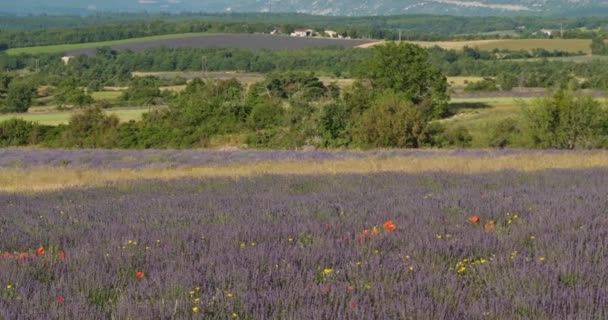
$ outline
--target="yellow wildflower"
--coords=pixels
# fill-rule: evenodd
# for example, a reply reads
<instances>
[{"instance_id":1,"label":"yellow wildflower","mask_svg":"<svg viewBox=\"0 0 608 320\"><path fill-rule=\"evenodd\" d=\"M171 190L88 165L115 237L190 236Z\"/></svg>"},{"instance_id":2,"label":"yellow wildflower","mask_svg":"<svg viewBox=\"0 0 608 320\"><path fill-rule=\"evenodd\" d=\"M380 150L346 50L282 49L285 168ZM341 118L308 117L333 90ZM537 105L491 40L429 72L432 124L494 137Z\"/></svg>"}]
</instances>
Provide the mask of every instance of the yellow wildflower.
<instances>
[{"instance_id":1,"label":"yellow wildflower","mask_svg":"<svg viewBox=\"0 0 608 320\"><path fill-rule=\"evenodd\" d=\"M233 294L231 293L227 293L226 296L229 297L233 297Z\"/></svg>"},{"instance_id":2,"label":"yellow wildflower","mask_svg":"<svg viewBox=\"0 0 608 320\"><path fill-rule=\"evenodd\" d=\"M329 275L333 273L333 269L329 268L325 268L323 271L323 272L325 275Z\"/></svg>"},{"instance_id":3,"label":"yellow wildflower","mask_svg":"<svg viewBox=\"0 0 608 320\"><path fill-rule=\"evenodd\" d=\"M542 262L545 261L545 257L540 257L539 260L540 261Z\"/></svg>"},{"instance_id":4,"label":"yellow wildflower","mask_svg":"<svg viewBox=\"0 0 608 320\"><path fill-rule=\"evenodd\" d=\"M8 289L12 289L13 287L13 285L11 284L9 284L5 287Z\"/></svg>"},{"instance_id":5,"label":"yellow wildflower","mask_svg":"<svg viewBox=\"0 0 608 320\"><path fill-rule=\"evenodd\" d=\"M198 313L199 312L199 308L196 306L195 305L192 309L192 310L194 313Z\"/></svg>"}]
</instances>

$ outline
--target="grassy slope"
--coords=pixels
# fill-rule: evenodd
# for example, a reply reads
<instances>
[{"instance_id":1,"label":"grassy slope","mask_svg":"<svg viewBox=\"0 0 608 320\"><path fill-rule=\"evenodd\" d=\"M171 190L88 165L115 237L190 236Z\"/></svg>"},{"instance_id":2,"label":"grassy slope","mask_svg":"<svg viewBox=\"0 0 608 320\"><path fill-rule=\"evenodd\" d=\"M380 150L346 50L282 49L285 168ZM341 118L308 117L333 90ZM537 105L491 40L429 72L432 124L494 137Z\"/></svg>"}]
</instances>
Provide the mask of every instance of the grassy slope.
<instances>
[{"instance_id":1,"label":"grassy slope","mask_svg":"<svg viewBox=\"0 0 608 320\"><path fill-rule=\"evenodd\" d=\"M194 37L204 35L209 35L212 33L185 33L181 34L174 34L153 36L137 38L99 42L94 42L74 44L67 44L46 46L30 47L8 49L7 53L14 55L25 53L33 54L44 53L60 53L66 51L77 49L91 48L116 45L120 44L144 42L149 41L165 39L189 37Z\"/></svg>"}]
</instances>

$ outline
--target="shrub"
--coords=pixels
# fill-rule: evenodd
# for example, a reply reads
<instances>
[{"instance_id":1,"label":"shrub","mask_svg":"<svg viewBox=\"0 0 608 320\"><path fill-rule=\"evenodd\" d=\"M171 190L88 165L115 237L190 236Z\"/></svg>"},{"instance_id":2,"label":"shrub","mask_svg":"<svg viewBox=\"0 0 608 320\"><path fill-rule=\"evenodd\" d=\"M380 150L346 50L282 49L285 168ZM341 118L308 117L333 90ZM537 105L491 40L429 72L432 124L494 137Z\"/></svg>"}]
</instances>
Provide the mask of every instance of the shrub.
<instances>
[{"instance_id":1,"label":"shrub","mask_svg":"<svg viewBox=\"0 0 608 320\"><path fill-rule=\"evenodd\" d=\"M498 91L498 87L496 81L493 79L489 78L485 78L482 80L474 82L470 82L465 86L464 91L467 92L487 92Z\"/></svg>"},{"instance_id":2,"label":"shrub","mask_svg":"<svg viewBox=\"0 0 608 320\"><path fill-rule=\"evenodd\" d=\"M607 117L601 105L590 96L576 95L570 90L560 90L551 95L534 101L532 107L524 106L525 130L531 141L532 146L542 148L557 148L568 149L596 147L606 132Z\"/></svg>"},{"instance_id":3,"label":"shrub","mask_svg":"<svg viewBox=\"0 0 608 320\"><path fill-rule=\"evenodd\" d=\"M374 148L391 147L397 147L418 148L425 139L424 130L427 123L418 107L409 101L403 95L387 92L378 99L373 107L367 111L359 118L353 133L353 140L361 146Z\"/></svg>"}]
</instances>

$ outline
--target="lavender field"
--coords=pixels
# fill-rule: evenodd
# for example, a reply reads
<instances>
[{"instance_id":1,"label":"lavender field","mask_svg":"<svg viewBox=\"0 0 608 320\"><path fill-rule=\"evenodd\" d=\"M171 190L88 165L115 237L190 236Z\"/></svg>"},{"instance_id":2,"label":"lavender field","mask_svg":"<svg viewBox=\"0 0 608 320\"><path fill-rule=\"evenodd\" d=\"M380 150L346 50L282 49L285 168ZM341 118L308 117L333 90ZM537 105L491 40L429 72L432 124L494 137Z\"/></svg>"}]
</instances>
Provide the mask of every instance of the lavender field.
<instances>
[{"instance_id":1,"label":"lavender field","mask_svg":"<svg viewBox=\"0 0 608 320\"><path fill-rule=\"evenodd\" d=\"M608 317L607 239L608 169L552 170L535 173L502 172L482 174L406 173L350 174L314 176L268 175L238 178L189 178L164 181L133 181L102 187L29 194L0 193L0 318L9 319L600 319Z\"/></svg>"},{"instance_id":2,"label":"lavender field","mask_svg":"<svg viewBox=\"0 0 608 320\"><path fill-rule=\"evenodd\" d=\"M385 159L399 157L427 158L440 156L461 157L472 159L477 158L494 158L508 156L561 155L574 155L582 157L599 154L604 156L608 153L601 151L586 151L540 150L498 149L478 150L467 149L444 150L416 150L412 149L400 150L342 151L331 151L321 150L317 151L251 150L218 151L212 150L110 150L88 149L0 149L0 169L25 168L44 166L49 167L99 168L117 169L166 168L212 166L259 163L264 162L329 161L360 159Z\"/></svg>"}]
</instances>

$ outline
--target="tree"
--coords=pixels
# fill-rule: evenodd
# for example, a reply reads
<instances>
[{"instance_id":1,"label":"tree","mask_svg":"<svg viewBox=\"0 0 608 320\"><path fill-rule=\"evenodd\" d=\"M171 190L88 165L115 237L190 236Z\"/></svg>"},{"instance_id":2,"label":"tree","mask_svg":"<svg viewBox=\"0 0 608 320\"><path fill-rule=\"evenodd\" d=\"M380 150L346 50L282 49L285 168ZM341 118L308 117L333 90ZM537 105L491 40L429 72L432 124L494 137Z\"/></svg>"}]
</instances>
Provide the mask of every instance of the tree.
<instances>
[{"instance_id":1,"label":"tree","mask_svg":"<svg viewBox=\"0 0 608 320\"><path fill-rule=\"evenodd\" d=\"M403 94L405 98L415 104L425 104L430 106L429 110L425 110L425 116L432 118L440 118L445 112L449 97L447 92L448 86L447 80L440 70L431 64L427 53L422 47L408 43L402 43L396 44L391 42L384 45L375 47L374 55L370 58L366 59L359 70L359 77L369 80L374 89L380 91L391 90Z\"/></svg>"},{"instance_id":2,"label":"tree","mask_svg":"<svg viewBox=\"0 0 608 320\"><path fill-rule=\"evenodd\" d=\"M137 77L133 79L130 86L124 93L121 98L123 100L127 102L132 105L155 105L161 97L161 92L159 88L158 81L156 78L147 76L149 77Z\"/></svg>"},{"instance_id":3,"label":"tree","mask_svg":"<svg viewBox=\"0 0 608 320\"><path fill-rule=\"evenodd\" d=\"M85 109L81 112L73 115L70 120L68 125L63 133L62 139L60 141L63 147L96 148L108 148L116 146L116 130L119 124L119 119L114 115L106 115L99 107L90 107Z\"/></svg>"},{"instance_id":4,"label":"tree","mask_svg":"<svg viewBox=\"0 0 608 320\"><path fill-rule=\"evenodd\" d=\"M324 144L326 146L340 146L347 143L346 135L346 131L349 121L350 115L345 105L341 103L335 102L324 107L320 117L319 125L321 133L323 134Z\"/></svg>"},{"instance_id":5,"label":"tree","mask_svg":"<svg viewBox=\"0 0 608 320\"><path fill-rule=\"evenodd\" d=\"M529 136L534 147L568 149L596 147L599 141L606 133L604 128L607 122L605 112L598 102L589 96L575 95L570 90L560 90L550 96L534 100L532 107L524 107L525 130Z\"/></svg>"},{"instance_id":6,"label":"tree","mask_svg":"<svg viewBox=\"0 0 608 320\"><path fill-rule=\"evenodd\" d=\"M377 148L389 147L410 148L416 148L425 142L426 138L425 133L425 129L427 122L419 109L411 102L404 98L403 94L396 94L389 91L379 97L372 107L362 114L354 128L353 137L354 142L364 147Z\"/></svg>"},{"instance_id":7,"label":"tree","mask_svg":"<svg viewBox=\"0 0 608 320\"><path fill-rule=\"evenodd\" d=\"M604 38L601 36L597 36L592 39L591 46L591 51L593 55L604 55L608 54L608 47L605 42Z\"/></svg>"},{"instance_id":8,"label":"tree","mask_svg":"<svg viewBox=\"0 0 608 320\"><path fill-rule=\"evenodd\" d=\"M36 93L36 88L29 84L21 82L12 82L9 86L8 94L6 100L6 105L3 111L6 112L16 112L20 113L27 112L32 103L34 96L35 91Z\"/></svg>"},{"instance_id":9,"label":"tree","mask_svg":"<svg viewBox=\"0 0 608 320\"><path fill-rule=\"evenodd\" d=\"M81 107L85 105L90 105L95 101L90 94L83 89L75 86L63 86L59 88L55 94L56 99L59 103L63 103L75 105Z\"/></svg>"},{"instance_id":10,"label":"tree","mask_svg":"<svg viewBox=\"0 0 608 320\"><path fill-rule=\"evenodd\" d=\"M10 119L0 123L0 147L21 146L27 145L30 141L35 124L21 119Z\"/></svg>"}]
</instances>

